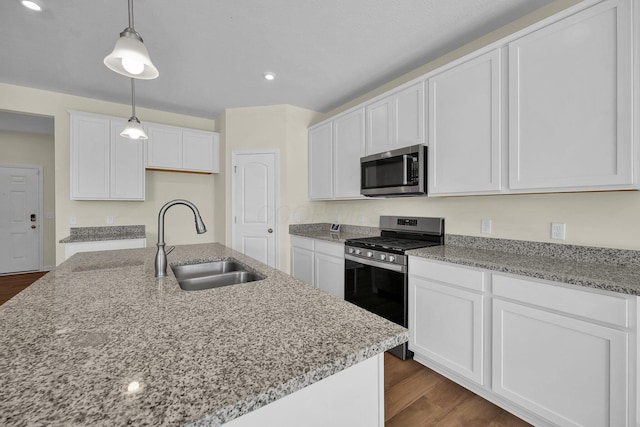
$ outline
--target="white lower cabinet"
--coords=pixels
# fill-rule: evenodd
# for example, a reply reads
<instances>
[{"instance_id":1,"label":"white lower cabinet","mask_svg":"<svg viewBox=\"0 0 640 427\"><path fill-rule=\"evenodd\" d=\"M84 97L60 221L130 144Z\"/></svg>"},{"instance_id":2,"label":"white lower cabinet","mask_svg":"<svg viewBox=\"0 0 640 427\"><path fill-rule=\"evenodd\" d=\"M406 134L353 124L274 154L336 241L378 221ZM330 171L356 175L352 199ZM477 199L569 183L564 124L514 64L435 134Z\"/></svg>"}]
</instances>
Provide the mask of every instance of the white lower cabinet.
<instances>
[{"instance_id":1,"label":"white lower cabinet","mask_svg":"<svg viewBox=\"0 0 640 427\"><path fill-rule=\"evenodd\" d=\"M638 377L637 314L638 297L518 276L498 274L485 270L414 257L409 258L409 309L410 349L415 352L415 359L535 425L580 426L636 426Z\"/></svg>"},{"instance_id":2,"label":"white lower cabinet","mask_svg":"<svg viewBox=\"0 0 640 427\"><path fill-rule=\"evenodd\" d=\"M409 321L410 337L409 348L417 354L419 358L424 357L480 385L484 384L483 360L484 352L484 311L485 297L483 293L485 287L484 274L480 271L458 267L411 257L409 261Z\"/></svg>"},{"instance_id":3,"label":"white lower cabinet","mask_svg":"<svg viewBox=\"0 0 640 427\"><path fill-rule=\"evenodd\" d=\"M627 426L627 352L628 333L585 321L506 301L496 299L493 303L493 391L502 396L561 426Z\"/></svg>"},{"instance_id":4,"label":"white lower cabinet","mask_svg":"<svg viewBox=\"0 0 640 427\"><path fill-rule=\"evenodd\" d=\"M296 236L291 236L291 275L295 278L338 297L344 299L344 243L334 243L316 239L307 238Z\"/></svg>"}]
</instances>

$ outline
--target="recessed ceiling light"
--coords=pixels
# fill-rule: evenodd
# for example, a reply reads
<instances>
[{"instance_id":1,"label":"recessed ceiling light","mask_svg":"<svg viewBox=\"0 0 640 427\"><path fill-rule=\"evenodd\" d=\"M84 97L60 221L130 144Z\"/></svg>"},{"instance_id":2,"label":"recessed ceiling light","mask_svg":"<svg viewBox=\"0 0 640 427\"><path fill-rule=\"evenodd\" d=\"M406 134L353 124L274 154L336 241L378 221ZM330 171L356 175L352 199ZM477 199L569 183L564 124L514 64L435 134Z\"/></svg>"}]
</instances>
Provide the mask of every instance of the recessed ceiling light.
<instances>
[{"instance_id":1,"label":"recessed ceiling light","mask_svg":"<svg viewBox=\"0 0 640 427\"><path fill-rule=\"evenodd\" d=\"M43 10L43 7L38 2L30 0L21 0L22 5L31 10L39 12Z\"/></svg>"},{"instance_id":2,"label":"recessed ceiling light","mask_svg":"<svg viewBox=\"0 0 640 427\"><path fill-rule=\"evenodd\" d=\"M276 78L276 74L272 72L264 72L263 75L264 79L271 81L275 79Z\"/></svg>"}]
</instances>

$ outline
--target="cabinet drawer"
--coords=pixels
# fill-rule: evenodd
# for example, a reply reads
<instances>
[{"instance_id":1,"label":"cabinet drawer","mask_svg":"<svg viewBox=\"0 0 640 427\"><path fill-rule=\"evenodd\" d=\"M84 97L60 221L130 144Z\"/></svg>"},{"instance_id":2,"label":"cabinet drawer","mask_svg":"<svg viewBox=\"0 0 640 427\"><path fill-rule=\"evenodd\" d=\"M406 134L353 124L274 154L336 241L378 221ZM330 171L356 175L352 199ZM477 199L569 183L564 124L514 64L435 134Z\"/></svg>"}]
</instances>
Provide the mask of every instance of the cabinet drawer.
<instances>
[{"instance_id":1,"label":"cabinet drawer","mask_svg":"<svg viewBox=\"0 0 640 427\"><path fill-rule=\"evenodd\" d=\"M484 291L485 287L484 272L470 268L460 267L445 263L429 261L414 257L409 257L409 273L413 276L417 276L437 281L451 284L472 290L479 291Z\"/></svg>"},{"instance_id":2,"label":"cabinet drawer","mask_svg":"<svg viewBox=\"0 0 640 427\"><path fill-rule=\"evenodd\" d=\"M585 291L524 279L494 274L492 278L493 292L496 296L516 300L554 310L595 320L625 327L629 327L629 303L627 298Z\"/></svg>"},{"instance_id":3,"label":"cabinet drawer","mask_svg":"<svg viewBox=\"0 0 640 427\"><path fill-rule=\"evenodd\" d=\"M327 242L319 240L316 240L314 244L315 244L315 253L322 253L336 257L343 258L344 256L344 244L335 243Z\"/></svg>"},{"instance_id":4,"label":"cabinet drawer","mask_svg":"<svg viewBox=\"0 0 640 427\"><path fill-rule=\"evenodd\" d=\"M313 251L314 247L314 240L312 239L295 236L291 236L291 246L294 247L306 249L311 250Z\"/></svg>"}]
</instances>

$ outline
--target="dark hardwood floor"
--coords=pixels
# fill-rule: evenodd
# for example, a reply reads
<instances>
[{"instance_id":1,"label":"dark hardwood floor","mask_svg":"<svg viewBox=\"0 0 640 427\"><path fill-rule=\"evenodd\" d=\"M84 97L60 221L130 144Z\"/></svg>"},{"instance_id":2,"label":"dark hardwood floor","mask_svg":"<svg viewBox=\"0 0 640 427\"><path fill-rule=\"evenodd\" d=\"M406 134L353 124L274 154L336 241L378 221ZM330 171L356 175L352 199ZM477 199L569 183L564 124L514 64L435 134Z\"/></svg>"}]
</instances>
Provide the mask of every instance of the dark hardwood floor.
<instances>
[{"instance_id":1,"label":"dark hardwood floor","mask_svg":"<svg viewBox=\"0 0 640 427\"><path fill-rule=\"evenodd\" d=\"M430 426L445 427L529 427L531 425L426 367L413 360L403 361L389 354L385 354L385 427L425 427Z\"/></svg>"},{"instance_id":2,"label":"dark hardwood floor","mask_svg":"<svg viewBox=\"0 0 640 427\"><path fill-rule=\"evenodd\" d=\"M385 427L425 427L429 426L446 427L525 427L531 425L413 360L403 361L389 354L385 354ZM0 276L0 306L44 275L47 272L37 272L16 275Z\"/></svg>"},{"instance_id":3,"label":"dark hardwood floor","mask_svg":"<svg viewBox=\"0 0 640 427\"><path fill-rule=\"evenodd\" d=\"M27 287L47 273L48 272L36 272L32 273L28 273L12 275L0 276L0 305L4 304L7 301Z\"/></svg>"}]
</instances>

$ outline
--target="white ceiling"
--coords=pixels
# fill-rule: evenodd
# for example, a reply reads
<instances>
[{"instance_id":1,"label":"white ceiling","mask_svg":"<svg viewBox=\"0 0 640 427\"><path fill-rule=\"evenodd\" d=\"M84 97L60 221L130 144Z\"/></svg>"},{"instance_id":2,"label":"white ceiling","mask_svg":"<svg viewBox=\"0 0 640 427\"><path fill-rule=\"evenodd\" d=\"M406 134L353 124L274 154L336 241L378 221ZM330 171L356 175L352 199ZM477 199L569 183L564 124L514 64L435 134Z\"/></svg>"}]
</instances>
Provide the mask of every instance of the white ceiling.
<instances>
[{"instance_id":1,"label":"white ceiling","mask_svg":"<svg viewBox=\"0 0 640 427\"><path fill-rule=\"evenodd\" d=\"M213 119L226 108L281 104L289 104L321 112L326 112L517 18L547 4L553 0L160 0L134 0L135 28L141 35L160 74L156 80L139 81L136 86L136 104L140 106ZM26 86L128 104L130 100L130 84L127 78L108 70L102 63L128 21L126 0L39 0L48 8L42 13L30 12L16 0L0 0L0 82ZM277 73L276 81L267 82L261 76L266 69Z\"/></svg>"}]
</instances>

